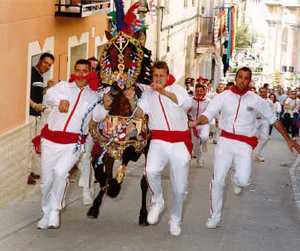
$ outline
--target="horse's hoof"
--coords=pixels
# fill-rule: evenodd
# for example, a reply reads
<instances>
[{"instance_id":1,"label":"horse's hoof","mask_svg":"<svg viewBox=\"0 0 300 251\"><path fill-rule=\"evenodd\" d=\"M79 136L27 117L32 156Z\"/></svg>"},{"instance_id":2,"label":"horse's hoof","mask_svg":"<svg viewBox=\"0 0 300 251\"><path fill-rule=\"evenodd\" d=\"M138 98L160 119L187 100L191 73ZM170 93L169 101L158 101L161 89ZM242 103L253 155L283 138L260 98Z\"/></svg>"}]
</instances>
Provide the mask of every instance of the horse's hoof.
<instances>
[{"instance_id":1,"label":"horse's hoof","mask_svg":"<svg viewBox=\"0 0 300 251\"><path fill-rule=\"evenodd\" d=\"M114 177L109 183L109 185L107 189L107 192L106 192L108 196L112 198L116 198L119 194L121 189L121 184L119 183L118 182Z\"/></svg>"},{"instance_id":2,"label":"horse's hoof","mask_svg":"<svg viewBox=\"0 0 300 251\"><path fill-rule=\"evenodd\" d=\"M88 218L93 219L97 219L99 214L99 210L93 207L91 207L88 212L87 215Z\"/></svg>"},{"instance_id":3,"label":"horse's hoof","mask_svg":"<svg viewBox=\"0 0 300 251\"><path fill-rule=\"evenodd\" d=\"M139 225L144 226L148 226L149 224L147 220L147 213L140 213L139 218Z\"/></svg>"}]
</instances>

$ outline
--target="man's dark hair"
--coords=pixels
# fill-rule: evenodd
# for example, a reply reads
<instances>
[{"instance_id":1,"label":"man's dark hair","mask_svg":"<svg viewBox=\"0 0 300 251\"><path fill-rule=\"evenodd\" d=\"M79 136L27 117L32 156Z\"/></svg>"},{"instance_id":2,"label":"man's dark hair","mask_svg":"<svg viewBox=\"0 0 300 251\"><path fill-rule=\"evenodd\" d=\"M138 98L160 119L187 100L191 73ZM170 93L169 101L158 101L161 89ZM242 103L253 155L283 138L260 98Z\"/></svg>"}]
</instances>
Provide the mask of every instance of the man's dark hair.
<instances>
[{"instance_id":1,"label":"man's dark hair","mask_svg":"<svg viewBox=\"0 0 300 251\"><path fill-rule=\"evenodd\" d=\"M54 62L55 58L54 55L50 53L46 52L47 53L43 53L40 57L39 61L41 61L46 58L48 57L49 58L53 60Z\"/></svg>"},{"instance_id":2,"label":"man's dark hair","mask_svg":"<svg viewBox=\"0 0 300 251\"><path fill-rule=\"evenodd\" d=\"M266 90L268 90L268 88L264 86L263 86L259 88L259 91Z\"/></svg>"},{"instance_id":3,"label":"man's dark hair","mask_svg":"<svg viewBox=\"0 0 300 251\"><path fill-rule=\"evenodd\" d=\"M168 72L166 73L169 74L169 68L166 62L162 61L158 61L154 63L152 68L153 70L156 69L164 69Z\"/></svg>"},{"instance_id":4,"label":"man's dark hair","mask_svg":"<svg viewBox=\"0 0 300 251\"><path fill-rule=\"evenodd\" d=\"M97 61L98 62L97 58L93 56L93 57L88 58L88 61Z\"/></svg>"},{"instance_id":5,"label":"man's dark hair","mask_svg":"<svg viewBox=\"0 0 300 251\"><path fill-rule=\"evenodd\" d=\"M198 84L200 83L196 84L195 89L200 88L206 89L206 86L202 84Z\"/></svg>"},{"instance_id":6,"label":"man's dark hair","mask_svg":"<svg viewBox=\"0 0 300 251\"><path fill-rule=\"evenodd\" d=\"M264 83L263 87L267 89L269 89L269 84L268 83Z\"/></svg>"},{"instance_id":7,"label":"man's dark hair","mask_svg":"<svg viewBox=\"0 0 300 251\"><path fill-rule=\"evenodd\" d=\"M81 64L86 65L89 67L90 70L91 66L91 65L89 61L85 59L80 59L78 60L77 60L74 66L74 69L77 65Z\"/></svg>"},{"instance_id":8,"label":"man's dark hair","mask_svg":"<svg viewBox=\"0 0 300 251\"><path fill-rule=\"evenodd\" d=\"M248 67L243 67L239 69L238 70L236 74L236 77L240 71L242 71L249 72L250 76L250 82L252 78L252 70Z\"/></svg>"}]
</instances>

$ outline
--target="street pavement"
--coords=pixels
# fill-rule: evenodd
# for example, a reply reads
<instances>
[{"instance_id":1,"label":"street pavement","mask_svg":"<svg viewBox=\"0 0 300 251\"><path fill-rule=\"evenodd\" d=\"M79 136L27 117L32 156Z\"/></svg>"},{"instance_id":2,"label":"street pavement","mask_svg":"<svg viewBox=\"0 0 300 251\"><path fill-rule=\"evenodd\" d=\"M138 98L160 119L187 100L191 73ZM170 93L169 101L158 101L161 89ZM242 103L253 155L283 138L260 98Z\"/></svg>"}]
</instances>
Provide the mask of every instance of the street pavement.
<instances>
[{"instance_id":1,"label":"street pavement","mask_svg":"<svg viewBox=\"0 0 300 251\"><path fill-rule=\"evenodd\" d=\"M87 219L86 214L88 207L82 205L81 192L75 183L69 189L67 200L68 205L61 218L62 226L57 230L36 230L36 223L40 215L40 195L38 187L34 188L38 191L22 202L0 209L0 251L72 251L92 251L96 250L107 251L167 251L171 250L208 251L300 251L300 226L299 211L294 200L293 188L289 175L289 167L279 165L285 161L292 159L292 155L281 140L272 139L267 146L265 163L254 163L252 183L240 196L234 196L229 176L227 180L222 226L217 229L206 229L205 223L208 216L209 204L209 186L212 164L212 152L214 145L210 143L205 168L197 168L195 160L192 161L189 182L189 193L185 203L182 236L174 237L169 234L168 222L170 202L170 182L167 170L163 174L163 183L167 207L162 216L159 225L144 227L137 225L141 194L139 186L139 181L143 172L144 164L143 160L130 165L121 193L117 199L105 198L98 219Z\"/></svg>"}]
</instances>

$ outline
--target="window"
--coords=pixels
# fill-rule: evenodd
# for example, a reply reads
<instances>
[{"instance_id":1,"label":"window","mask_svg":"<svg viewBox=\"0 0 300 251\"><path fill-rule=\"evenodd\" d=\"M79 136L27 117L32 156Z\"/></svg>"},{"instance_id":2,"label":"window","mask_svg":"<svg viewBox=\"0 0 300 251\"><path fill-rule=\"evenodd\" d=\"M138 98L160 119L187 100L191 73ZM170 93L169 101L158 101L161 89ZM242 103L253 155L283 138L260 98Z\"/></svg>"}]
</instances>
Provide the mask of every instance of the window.
<instances>
[{"instance_id":1,"label":"window","mask_svg":"<svg viewBox=\"0 0 300 251\"><path fill-rule=\"evenodd\" d=\"M84 44L76 45L78 46L71 47L70 67L70 71L72 72L74 68L74 66L77 60L82 59L86 59L87 57L87 45L85 42Z\"/></svg>"}]
</instances>

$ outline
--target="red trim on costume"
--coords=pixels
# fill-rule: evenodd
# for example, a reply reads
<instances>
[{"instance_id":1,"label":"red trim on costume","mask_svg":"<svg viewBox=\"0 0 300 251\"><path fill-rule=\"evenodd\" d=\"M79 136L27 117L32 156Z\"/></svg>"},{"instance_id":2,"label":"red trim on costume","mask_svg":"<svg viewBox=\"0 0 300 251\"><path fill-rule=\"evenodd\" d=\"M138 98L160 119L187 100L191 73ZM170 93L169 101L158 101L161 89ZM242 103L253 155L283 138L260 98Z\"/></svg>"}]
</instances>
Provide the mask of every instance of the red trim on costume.
<instances>
[{"instance_id":1,"label":"red trim on costume","mask_svg":"<svg viewBox=\"0 0 300 251\"><path fill-rule=\"evenodd\" d=\"M48 128L48 124L47 123L41 131L41 137L46 139L55 143L64 144L68 144L77 143L78 139L80 134L76 133L67 132L63 131L53 131ZM83 144L84 144L86 139L86 135L84 135L81 139L80 143Z\"/></svg>"},{"instance_id":2,"label":"red trim on costume","mask_svg":"<svg viewBox=\"0 0 300 251\"><path fill-rule=\"evenodd\" d=\"M233 131L235 134L235 123L237 119L240 107L241 97L240 95L238 105L235 117L233 124Z\"/></svg>"},{"instance_id":3,"label":"red trim on costume","mask_svg":"<svg viewBox=\"0 0 300 251\"><path fill-rule=\"evenodd\" d=\"M170 127L166 114L164 107L161 100L161 96L159 94L159 99L160 105L162 109L165 120L169 131L170 131Z\"/></svg>"},{"instance_id":4,"label":"red trim on costume","mask_svg":"<svg viewBox=\"0 0 300 251\"><path fill-rule=\"evenodd\" d=\"M169 86L175 83L176 79L175 78L171 73L170 75L169 73L168 78L166 82L165 87L168 86Z\"/></svg>"},{"instance_id":5,"label":"red trim on costume","mask_svg":"<svg viewBox=\"0 0 300 251\"><path fill-rule=\"evenodd\" d=\"M257 137L253 136L254 137L247 137L249 136L235 134L222 130L221 131L221 135L219 136L226 138L235 140L243 142L251 146L254 150L258 143L258 141Z\"/></svg>"},{"instance_id":6,"label":"red trim on costume","mask_svg":"<svg viewBox=\"0 0 300 251\"><path fill-rule=\"evenodd\" d=\"M74 106L67 120L63 130L65 132L72 117L77 106L79 102L80 97L82 93L83 89L81 89L79 93Z\"/></svg>"},{"instance_id":7,"label":"red trim on costume","mask_svg":"<svg viewBox=\"0 0 300 251\"><path fill-rule=\"evenodd\" d=\"M172 143L174 143L183 142L187 148L187 149L191 155L193 147L193 146L191 138L191 134L190 130L182 131L172 131L156 130L152 130L151 133L152 136L151 139L157 139Z\"/></svg>"}]
</instances>

